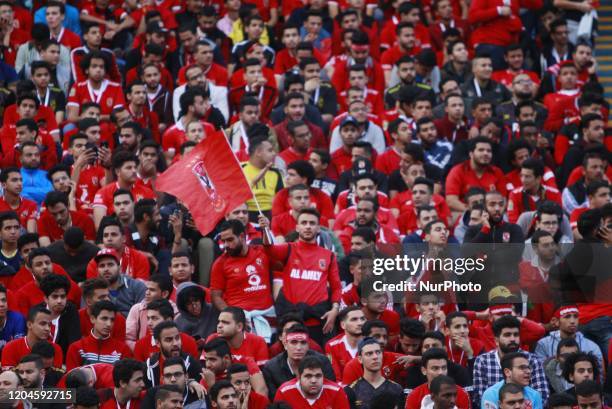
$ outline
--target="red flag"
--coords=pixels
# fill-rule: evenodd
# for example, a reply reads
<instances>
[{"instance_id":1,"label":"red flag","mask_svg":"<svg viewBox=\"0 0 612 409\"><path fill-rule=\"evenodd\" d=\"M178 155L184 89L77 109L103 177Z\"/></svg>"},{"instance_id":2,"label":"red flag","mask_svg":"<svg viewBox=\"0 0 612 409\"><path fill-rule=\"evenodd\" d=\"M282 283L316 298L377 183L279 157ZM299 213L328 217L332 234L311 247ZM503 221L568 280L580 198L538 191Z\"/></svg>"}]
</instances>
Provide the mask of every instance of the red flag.
<instances>
[{"instance_id":1,"label":"red flag","mask_svg":"<svg viewBox=\"0 0 612 409\"><path fill-rule=\"evenodd\" d=\"M225 136L219 132L211 133L191 151L159 176L155 183L156 189L173 195L183 202L190 212L201 234L205 235L214 229L217 224L226 214L252 197L251 189L235 156Z\"/></svg>"}]
</instances>

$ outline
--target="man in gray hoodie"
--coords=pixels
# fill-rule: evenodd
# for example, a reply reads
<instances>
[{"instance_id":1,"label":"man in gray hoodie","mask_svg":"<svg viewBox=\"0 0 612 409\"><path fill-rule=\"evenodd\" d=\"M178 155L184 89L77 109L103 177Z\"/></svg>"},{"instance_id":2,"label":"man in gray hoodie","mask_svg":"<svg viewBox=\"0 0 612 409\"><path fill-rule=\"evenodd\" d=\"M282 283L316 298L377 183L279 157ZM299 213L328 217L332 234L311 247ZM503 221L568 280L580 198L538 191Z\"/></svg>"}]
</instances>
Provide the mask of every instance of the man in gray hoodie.
<instances>
[{"instance_id":1,"label":"man in gray hoodie","mask_svg":"<svg viewBox=\"0 0 612 409\"><path fill-rule=\"evenodd\" d=\"M189 334L197 340L199 344L204 342L209 335L215 332L219 313L217 309L205 301L205 290L200 286L192 282L184 282L179 285L177 289L177 304L179 314L175 321L180 331Z\"/></svg>"}]
</instances>

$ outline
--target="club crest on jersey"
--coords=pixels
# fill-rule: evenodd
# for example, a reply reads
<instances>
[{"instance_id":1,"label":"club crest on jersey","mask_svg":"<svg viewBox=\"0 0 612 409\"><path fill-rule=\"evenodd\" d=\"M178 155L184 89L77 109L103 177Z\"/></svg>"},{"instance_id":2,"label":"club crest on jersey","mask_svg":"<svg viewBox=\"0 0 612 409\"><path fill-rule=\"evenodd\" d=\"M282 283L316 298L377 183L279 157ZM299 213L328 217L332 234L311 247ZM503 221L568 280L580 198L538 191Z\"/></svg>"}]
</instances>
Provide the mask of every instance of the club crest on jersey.
<instances>
[{"instance_id":1,"label":"club crest on jersey","mask_svg":"<svg viewBox=\"0 0 612 409\"><path fill-rule=\"evenodd\" d=\"M509 243L510 241L510 232L503 232L502 237L502 241L505 243Z\"/></svg>"},{"instance_id":2,"label":"club crest on jersey","mask_svg":"<svg viewBox=\"0 0 612 409\"><path fill-rule=\"evenodd\" d=\"M106 104L109 108L112 107L113 103L113 100L111 99L107 99L106 102Z\"/></svg>"},{"instance_id":3,"label":"club crest on jersey","mask_svg":"<svg viewBox=\"0 0 612 409\"><path fill-rule=\"evenodd\" d=\"M208 196L213 208L216 212L222 212L225 207L225 201L217 192L213 182L212 182L204 165L203 161L199 160L193 165L191 169L193 173L198 179L202 188L203 193Z\"/></svg>"},{"instance_id":4,"label":"club crest on jersey","mask_svg":"<svg viewBox=\"0 0 612 409\"><path fill-rule=\"evenodd\" d=\"M321 270L325 270L326 268L326 263L324 259L320 259L319 262L319 266Z\"/></svg>"}]
</instances>

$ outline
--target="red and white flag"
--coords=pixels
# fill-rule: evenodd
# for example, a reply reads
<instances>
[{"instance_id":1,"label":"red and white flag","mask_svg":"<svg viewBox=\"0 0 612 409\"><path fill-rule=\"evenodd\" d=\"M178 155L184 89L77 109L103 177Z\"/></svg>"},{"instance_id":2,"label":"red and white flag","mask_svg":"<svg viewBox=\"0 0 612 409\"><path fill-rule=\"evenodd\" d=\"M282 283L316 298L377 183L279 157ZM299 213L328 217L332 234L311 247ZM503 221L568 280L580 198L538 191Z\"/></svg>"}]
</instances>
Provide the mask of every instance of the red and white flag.
<instances>
[{"instance_id":1,"label":"red and white flag","mask_svg":"<svg viewBox=\"0 0 612 409\"><path fill-rule=\"evenodd\" d=\"M252 197L252 192L241 168L225 136L220 131L208 135L192 150L158 177L156 181L156 189L170 194L177 197L189 210L199 231L203 235L208 234L226 214Z\"/></svg>"}]
</instances>

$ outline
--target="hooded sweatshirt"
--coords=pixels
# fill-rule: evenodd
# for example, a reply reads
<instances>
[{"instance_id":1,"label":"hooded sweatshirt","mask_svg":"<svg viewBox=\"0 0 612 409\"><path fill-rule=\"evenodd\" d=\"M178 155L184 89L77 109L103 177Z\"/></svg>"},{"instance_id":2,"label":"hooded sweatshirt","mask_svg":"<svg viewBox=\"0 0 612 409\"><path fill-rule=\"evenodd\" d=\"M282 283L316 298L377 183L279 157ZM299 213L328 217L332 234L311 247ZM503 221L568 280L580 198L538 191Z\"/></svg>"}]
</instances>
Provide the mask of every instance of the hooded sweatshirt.
<instances>
[{"instance_id":1,"label":"hooded sweatshirt","mask_svg":"<svg viewBox=\"0 0 612 409\"><path fill-rule=\"evenodd\" d=\"M186 282L179 285L177 289L177 305L179 313L175 321L180 331L191 335L196 339L205 339L211 334L215 332L219 313L217 309L210 304L206 303L205 298L205 292L203 288L192 282ZM202 300L202 310L200 316L193 316L187 310L187 300L193 296Z\"/></svg>"}]
</instances>

